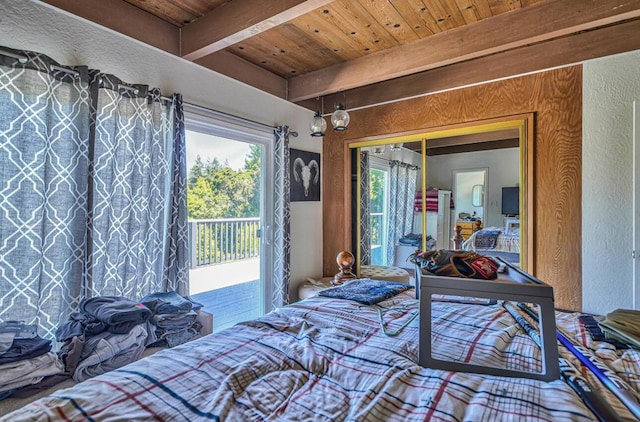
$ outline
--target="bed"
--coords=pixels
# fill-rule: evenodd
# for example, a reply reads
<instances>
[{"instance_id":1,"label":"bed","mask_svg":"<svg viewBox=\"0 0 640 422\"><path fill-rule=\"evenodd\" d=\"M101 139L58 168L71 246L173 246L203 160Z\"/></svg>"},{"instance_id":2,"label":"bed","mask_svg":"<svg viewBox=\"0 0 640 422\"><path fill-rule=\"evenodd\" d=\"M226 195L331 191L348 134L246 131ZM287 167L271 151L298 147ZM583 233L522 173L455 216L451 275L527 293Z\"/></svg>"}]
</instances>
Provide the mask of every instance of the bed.
<instances>
[{"instance_id":1,"label":"bed","mask_svg":"<svg viewBox=\"0 0 640 422\"><path fill-rule=\"evenodd\" d=\"M417 365L418 341L418 305L413 288L375 305L365 305L349 300L315 296L226 330L155 354L139 361L42 398L0 419L4 421L67 420L143 420L192 421L196 420L383 421L431 420L458 421L538 420L549 421L592 421L595 417L563 380L549 382L428 369ZM506 366L540 368L540 356L536 346L500 306L435 301L433 308L434 328L434 354L459 357L479 363L498 360ZM640 357L637 351L618 351L607 343L592 341L581 326L576 313L557 312L557 325L573 334L596 353L637 391L640 386ZM613 398L610 403L622 416L631 418L630 413ZM562 355L579 365L565 350ZM601 393L612 397L603 386Z\"/></svg>"},{"instance_id":2,"label":"bed","mask_svg":"<svg viewBox=\"0 0 640 422\"><path fill-rule=\"evenodd\" d=\"M463 242L462 247L465 250L475 251L481 254L486 255L498 256L510 262L516 263L520 261L520 241L519 230L509 233L505 232L505 229L500 227L487 227L475 232L467 239Z\"/></svg>"}]
</instances>

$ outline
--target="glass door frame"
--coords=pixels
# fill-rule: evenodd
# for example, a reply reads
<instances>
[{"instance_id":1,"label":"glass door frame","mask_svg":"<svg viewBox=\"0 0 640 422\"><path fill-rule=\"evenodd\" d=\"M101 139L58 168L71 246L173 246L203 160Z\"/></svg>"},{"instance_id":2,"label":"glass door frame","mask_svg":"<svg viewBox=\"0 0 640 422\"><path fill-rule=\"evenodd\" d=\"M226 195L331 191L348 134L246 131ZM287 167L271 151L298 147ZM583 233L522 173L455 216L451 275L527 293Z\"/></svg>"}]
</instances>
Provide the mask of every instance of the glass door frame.
<instances>
[{"instance_id":1,"label":"glass door frame","mask_svg":"<svg viewBox=\"0 0 640 422\"><path fill-rule=\"evenodd\" d=\"M274 165L273 128L262 125L232 116L220 113L200 107L184 104L185 129L246 143L260 145L262 149L261 159L260 196L260 228L261 232L260 241L260 315L272 311L271 299L273 291L273 275L274 271L273 258L273 224L274 220L273 201L273 191L267 187L273 186L274 176Z\"/></svg>"},{"instance_id":2,"label":"glass door frame","mask_svg":"<svg viewBox=\"0 0 640 422\"><path fill-rule=\"evenodd\" d=\"M384 259L386 259L387 253L387 248L386 241L387 237L389 213L390 213L389 189L390 168L387 162L386 166L382 163L388 160L379 160L370 156L369 161L369 171L374 170L385 173L384 182L383 215L382 222L382 227L383 233L381 237L383 240L382 251ZM394 263L387 263L388 267ZM371 265L379 265L372 262ZM369 177L371 178L371 173ZM373 253L371 255L373 258Z\"/></svg>"}]
</instances>

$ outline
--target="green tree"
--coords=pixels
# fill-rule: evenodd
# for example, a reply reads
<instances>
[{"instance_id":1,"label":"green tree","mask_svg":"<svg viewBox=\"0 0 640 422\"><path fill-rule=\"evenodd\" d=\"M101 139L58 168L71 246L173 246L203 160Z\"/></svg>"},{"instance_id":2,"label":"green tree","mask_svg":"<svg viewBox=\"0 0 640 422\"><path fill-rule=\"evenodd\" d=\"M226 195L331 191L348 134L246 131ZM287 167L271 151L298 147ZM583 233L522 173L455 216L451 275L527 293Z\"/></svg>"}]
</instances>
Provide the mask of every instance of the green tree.
<instances>
[{"instance_id":1,"label":"green tree","mask_svg":"<svg viewBox=\"0 0 640 422\"><path fill-rule=\"evenodd\" d=\"M209 219L255 217L259 216L261 147L253 144L245 158L244 167L239 170L232 169L226 160L222 164L218 158L208 158L204 161L199 155L189 171L187 195L189 219ZM236 241L238 246L251 242L255 243L254 248L258 248L258 240L255 236L255 228L243 227L240 231L233 225L215 226L204 230L197 241L200 255L214 257L219 260L227 253L230 241Z\"/></svg>"},{"instance_id":2,"label":"green tree","mask_svg":"<svg viewBox=\"0 0 640 422\"><path fill-rule=\"evenodd\" d=\"M204 176L205 172L205 165L200 156L201 155L197 155L196 159L193 165L189 171L188 182L188 187L190 188L194 186L199 177Z\"/></svg>"},{"instance_id":3,"label":"green tree","mask_svg":"<svg viewBox=\"0 0 640 422\"><path fill-rule=\"evenodd\" d=\"M385 178L386 173L383 171L375 169L371 169L369 173L370 201L370 213L384 213L384 200ZM380 226L382 220L376 217L377 218L371 218L371 240L373 244L380 244L383 227Z\"/></svg>"},{"instance_id":4,"label":"green tree","mask_svg":"<svg viewBox=\"0 0 640 422\"><path fill-rule=\"evenodd\" d=\"M385 174L385 172L378 170L374 169L370 171L370 212L383 212L384 202Z\"/></svg>"},{"instance_id":5,"label":"green tree","mask_svg":"<svg viewBox=\"0 0 640 422\"><path fill-rule=\"evenodd\" d=\"M262 147L258 145L251 145L249 154L245 158L244 170L251 179L251 183L253 188L248 198L247 217L257 217L260 213L260 181L262 154Z\"/></svg>"},{"instance_id":6,"label":"green tree","mask_svg":"<svg viewBox=\"0 0 640 422\"><path fill-rule=\"evenodd\" d=\"M233 170L226 160L222 165L218 158L208 158L205 163L199 155L189 171L188 184L188 205L190 218L199 219L254 217L259 216L260 196L260 177L261 147L257 145L252 145L249 152L245 158L244 168L240 170Z\"/></svg>"},{"instance_id":7,"label":"green tree","mask_svg":"<svg viewBox=\"0 0 640 422\"><path fill-rule=\"evenodd\" d=\"M188 211L189 217L195 219L209 219L218 218L221 212L221 199L211 188L210 184L205 177L198 177L193 186L187 189Z\"/></svg>"}]
</instances>

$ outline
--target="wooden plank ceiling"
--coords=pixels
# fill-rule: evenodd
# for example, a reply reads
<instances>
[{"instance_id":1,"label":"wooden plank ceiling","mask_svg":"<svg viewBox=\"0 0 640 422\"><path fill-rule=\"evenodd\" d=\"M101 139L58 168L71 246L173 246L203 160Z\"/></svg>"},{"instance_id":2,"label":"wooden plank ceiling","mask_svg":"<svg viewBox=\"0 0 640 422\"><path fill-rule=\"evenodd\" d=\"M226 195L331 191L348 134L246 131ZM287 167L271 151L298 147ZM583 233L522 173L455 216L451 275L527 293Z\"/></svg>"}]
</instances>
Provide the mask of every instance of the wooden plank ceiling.
<instances>
[{"instance_id":1,"label":"wooden plank ceiling","mask_svg":"<svg viewBox=\"0 0 640 422\"><path fill-rule=\"evenodd\" d=\"M41 0L261 89L310 108L316 108L320 97L336 99L336 94L348 97L352 89L357 91L357 106L365 106L380 98L380 83L386 84L384 89L399 92L406 96L424 93L425 86L411 92L411 75L430 73L446 66L461 65L469 72L475 70L477 82L484 80L474 62L501 53L504 61L518 51L567 38L576 37L563 54L545 65L562 65L587 58L640 48L640 37L630 36L639 29L640 0L268 0L82 0ZM600 46L587 52L579 41L586 42L585 32L607 29L620 24L628 25L618 31L619 42Z\"/></svg>"}]
</instances>

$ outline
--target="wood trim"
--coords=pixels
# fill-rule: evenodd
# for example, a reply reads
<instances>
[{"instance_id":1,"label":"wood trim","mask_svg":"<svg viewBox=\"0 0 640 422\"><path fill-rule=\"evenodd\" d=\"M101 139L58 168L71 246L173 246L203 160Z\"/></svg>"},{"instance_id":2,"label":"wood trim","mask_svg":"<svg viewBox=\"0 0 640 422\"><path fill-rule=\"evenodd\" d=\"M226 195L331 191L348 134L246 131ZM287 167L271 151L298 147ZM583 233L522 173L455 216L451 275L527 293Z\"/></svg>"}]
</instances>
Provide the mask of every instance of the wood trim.
<instances>
[{"instance_id":1,"label":"wood trim","mask_svg":"<svg viewBox=\"0 0 640 422\"><path fill-rule=\"evenodd\" d=\"M347 108L352 109L384 103L485 82L497 79L515 76L580 62L591 59L640 49L640 20L635 20L612 26L586 32L498 54L419 73L346 91L342 93L324 96L325 105L347 101ZM315 99L297 103L311 110L318 104Z\"/></svg>"},{"instance_id":2,"label":"wood trim","mask_svg":"<svg viewBox=\"0 0 640 422\"><path fill-rule=\"evenodd\" d=\"M450 146L444 146L428 149L427 154L429 156L435 156L439 155L479 151L483 151L510 148L519 148L519 138L512 138L514 139L492 140L488 141Z\"/></svg>"},{"instance_id":3,"label":"wood trim","mask_svg":"<svg viewBox=\"0 0 640 422\"><path fill-rule=\"evenodd\" d=\"M451 137L435 139L430 139L428 147L431 148L435 148L456 146L468 144L483 143L493 141L510 140L518 137L518 129L505 129L503 130L493 131L489 133L476 133L468 135L451 136Z\"/></svg>"},{"instance_id":4,"label":"wood trim","mask_svg":"<svg viewBox=\"0 0 640 422\"><path fill-rule=\"evenodd\" d=\"M549 0L472 24L457 28L406 44L374 53L343 63L292 78L289 85L289 100L294 102L348 89L354 88L493 54L616 23L640 17L640 0Z\"/></svg>"},{"instance_id":5,"label":"wood trim","mask_svg":"<svg viewBox=\"0 0 640 422\"><path fill-rule=\"evenodd\" d=\"M353 209L351 201L352 195L352 185L350 182L346 184L347 189L344 190L344 196L343 198L345 206L344 210L345 214L345 219L350 226L351 224L351 214L358 211ZM346 158L344 164L344 170L350 177L351 173L351 152L347 143L343 143L343 153ZM344 250L352 251L353 255L357 258L359 255L355 249L359 247L359 246L352 243L351 231L347 232L343 233L344 238L343 240L345 245L349 245L349 248ZM357 275L360 275L360 265L357 261ZM358 173L359 169L357 169Z\"/></svg>"},{"instance_id":6,"label":"wood trim","mask_svg":"<svg viewBox=\"0 0 640 422\"><path fill-rule=\"evenodd\" d=\"M121 0L40 0L43 2L100 25L175 55L180 55L180 39L179 28L147 12Z\"/></svg>"},{"instance_id":7,"label":"wood trim","mask_svg":"<svg viewBox=\"0 0 640 422\"><path fill-rule=\"evenodd\" d=\"M351 224L348 209L350 185L348 154L344 145L355 139L382 137L390 133L424 132L430 129L506 116L534 114L533 124L527 126L529 158L527 165L527 175L533 186L527 199L534 209L527 221L527 231L531 248L527 249L528 265L534 275L554 287L557 307L580 311L582 304L581 220L582 132L582 65L552 70L378 106L351 112L351 124L346 132L327 131L323 141L324 168L323 173L323 270L325 275L335 274L335 254L350 245Z\"/></svg>"},{"instance_id":8,"label":"wood trim","mask_svg":"<svg viewBox=\"0 0 640 422\"><path fill-rule=\"evenodd\" d=\"M226 51L221 51L204 57L195 61L195 63L236 80L282 98L286 98L287 81L283 78Z\"/></svg>"},{"instance_id":9,"label":"wood trim","mask_svg":"<svg viewBox=\"0 0 640 422\"><path fill-rule=\"evenodd\" d=\"M535 115L531 114L525 125L526 136L525 140L526 144L526 156L525 167L527 184L527 208L530 210L534 209L536 203L535 172L535 134L534 130L535 126ZM536 232L535 228L536 222L536 212L528 212L525 230L527 231L527 238L530 245L537 245ZM536 261L535 246L533 247L527 247L525 251L527 255L527 264L529 268L536 269ZM581 298L579 305L581 310Z\"/></svg>"},{"instance_id":10,"label":"wood trim","mask_svg":"<svg viewBox=\"0 0 640 422\"><path fill-rule=\"evenodd\" d=\"M216 52L296 18L318 8L333 2L335 0L272 0L268 1L258 0L235 0L224 4L201 18L186 26L182 30L182 57L192 61Z\"/></svg>"}]
</instances>

